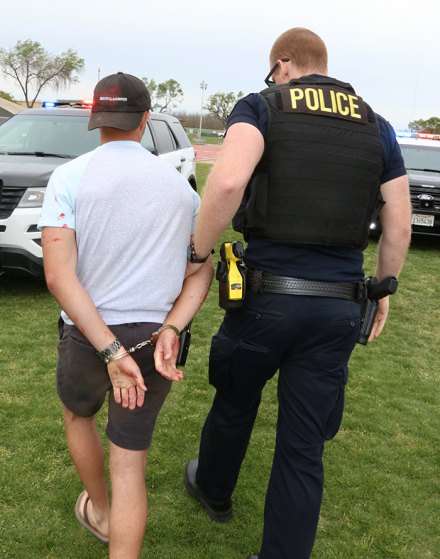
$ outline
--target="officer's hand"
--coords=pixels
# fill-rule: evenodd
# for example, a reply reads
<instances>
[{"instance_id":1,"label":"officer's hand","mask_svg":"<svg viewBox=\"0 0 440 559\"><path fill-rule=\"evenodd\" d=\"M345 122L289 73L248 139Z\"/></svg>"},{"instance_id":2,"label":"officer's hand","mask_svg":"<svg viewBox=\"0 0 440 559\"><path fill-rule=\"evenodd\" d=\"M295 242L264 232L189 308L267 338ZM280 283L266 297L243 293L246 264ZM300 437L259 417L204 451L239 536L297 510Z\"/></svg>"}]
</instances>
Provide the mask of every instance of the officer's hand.
<instances>
[{"instance_id":1,"label":"officer's hand","mask_svg":"<svg viewBox=\"0 0 440 559\"><path fill-rule=\"evenodd\" d=\"M176 361L179 349L179 339L175 332L171 329L166 329L160 333L155 346L154 357L155 367L158 372L165 378L172 381L178 381L183 379L183 372L176 368Z\"/></svg>"},{"instance_id":2,"label":"officer's hand","mask_svg":"<svg viewBox=\"0 0 440 559\"><path fill-rule=\"evenodd\" d=\"M116 403L121 405L126 408L133 409L137 406L142 406L144 402L146 387L138 365L130 355L128 355L120 359L110 361L107 365L108 373L113 386L113 392Z\"/></svg>"},{"instance_id":3,"label":"officer's hand","mask_svg":"<svg viewBox=\"0 0 440 559\"><path fill-rule=\"evenodd\" d=\"M368 342L370 342L375 339L378 338L382 331L386 322L389 310L389 296L386 296L378 301L378 310L372 329L371 333L369 337Z\"/></svg>"}]
</instances>

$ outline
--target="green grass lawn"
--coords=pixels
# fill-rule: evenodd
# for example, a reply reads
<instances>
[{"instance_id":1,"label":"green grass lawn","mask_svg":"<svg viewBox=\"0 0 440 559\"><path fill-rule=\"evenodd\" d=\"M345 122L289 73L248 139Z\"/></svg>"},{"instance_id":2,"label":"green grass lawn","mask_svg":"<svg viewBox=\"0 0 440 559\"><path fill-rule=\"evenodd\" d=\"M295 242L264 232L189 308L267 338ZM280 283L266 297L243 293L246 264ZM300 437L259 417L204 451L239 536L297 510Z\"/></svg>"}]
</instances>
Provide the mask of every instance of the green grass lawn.
<instances>
[{"instance_id":1,"label":"green grass lawn","mask_svg":"<svg viewBox=\"0 0 440 559\"><path fill-rule=\"evenodd\" d=\"M438 559L440 555L440 284L440 242L414 240L383 336L368 347L358 346L352 355L344 421L339 435L325 447L326 484L320 526L313 559ZM0 278L0 559L105 559L107 550L75 521L73 507L81 486L66 449L60 405L55 392L56 326L59 309L41 282L4 276ZM147 476L150 512L142 559L244 559L248 553L258 552L261 537L264 497L272 458L276 417L276 379L268 384L234 498L235 519L223 526L211 522L185 492L182 482L184 463L197 454L199 435L214 392L207 382L207 359L210 340L223 317L217 301L217 284L215 280L207 301L193 323L193 339L183 382L175 384L158 420L149 460ZM366 251L366 273L372 273L377 245L373 241ZM198 182L203 185L209 166L198 163ZM224 238L238 238L230 230ZM99 419L102 428L105 422L104 412Z\"/></svg>"}]
</instances>

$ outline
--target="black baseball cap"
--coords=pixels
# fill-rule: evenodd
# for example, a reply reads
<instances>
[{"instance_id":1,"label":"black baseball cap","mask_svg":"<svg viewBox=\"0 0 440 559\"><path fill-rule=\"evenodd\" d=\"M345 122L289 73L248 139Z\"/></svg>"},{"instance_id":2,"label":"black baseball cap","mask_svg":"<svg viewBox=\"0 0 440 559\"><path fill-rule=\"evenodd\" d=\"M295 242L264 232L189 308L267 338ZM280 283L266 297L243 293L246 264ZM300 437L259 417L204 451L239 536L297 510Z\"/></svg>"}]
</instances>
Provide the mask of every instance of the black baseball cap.
<instances>
[{"instance_id":1,"label":"black baseball cap","mask_svg":"<svg viewBox=\"0 0 440 559\"><path fill-rule=\"evenodd\" d=\"M135 130L140 124L143 114L151 109L151 102L149 93L147 88L143 81L132 75L121 72L103 78L97 84L94 90L93 103L88 128L90 130L102 127L110 127L128 131Z\"/></svg>"}]
</instances>

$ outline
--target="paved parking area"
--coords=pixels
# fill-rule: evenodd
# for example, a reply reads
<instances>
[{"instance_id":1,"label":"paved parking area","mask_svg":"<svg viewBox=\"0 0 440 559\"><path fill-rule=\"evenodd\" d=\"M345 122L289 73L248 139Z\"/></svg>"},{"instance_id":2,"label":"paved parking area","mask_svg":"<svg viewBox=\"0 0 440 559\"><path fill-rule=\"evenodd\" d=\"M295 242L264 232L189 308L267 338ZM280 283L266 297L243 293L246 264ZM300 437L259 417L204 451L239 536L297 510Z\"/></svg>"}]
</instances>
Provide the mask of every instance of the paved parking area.
<instances>
[{"instance_id":1,"label":"paved parking area","mask_svg":"<svg viewBox=\"0 0 440 559\"><path fill-rule=\"evenodd\" d=\"M222 145L208 144L193 144L193 147L196 154L196 161L203 162L215 162L221 149Z\"/></svg>"}]
</instances>

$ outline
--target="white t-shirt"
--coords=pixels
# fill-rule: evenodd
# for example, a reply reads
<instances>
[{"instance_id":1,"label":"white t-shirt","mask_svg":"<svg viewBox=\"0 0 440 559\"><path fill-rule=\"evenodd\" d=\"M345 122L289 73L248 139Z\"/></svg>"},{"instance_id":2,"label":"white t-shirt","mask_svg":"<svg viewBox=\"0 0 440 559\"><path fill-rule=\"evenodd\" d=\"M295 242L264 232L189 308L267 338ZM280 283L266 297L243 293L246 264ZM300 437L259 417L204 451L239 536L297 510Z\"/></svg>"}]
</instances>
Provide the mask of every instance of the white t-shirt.
<instances>
[{"instance_id":1,"label":"white t-shirt","mask_svg":"<svg viewBox=\"0 0 440 559\"><path fill-rule=\"evenodd\" d=\"M181 174L169 164L153 155L135 141L116 141L107 143L55 169L49 181L38 227L65 227L75 229L78 252L77 274L81 283L88 292L104 321L109 325L133 322L163 322L181 289L187 262L187 249L200 203L199 197ZM62 316L67 323L73 324L63 311Z\"/></svg>"}]
</instances>

